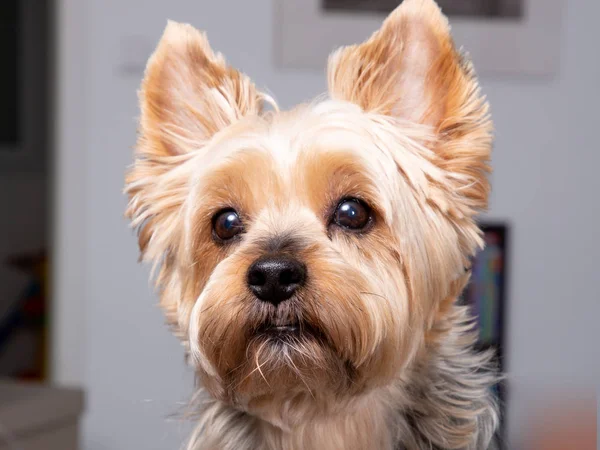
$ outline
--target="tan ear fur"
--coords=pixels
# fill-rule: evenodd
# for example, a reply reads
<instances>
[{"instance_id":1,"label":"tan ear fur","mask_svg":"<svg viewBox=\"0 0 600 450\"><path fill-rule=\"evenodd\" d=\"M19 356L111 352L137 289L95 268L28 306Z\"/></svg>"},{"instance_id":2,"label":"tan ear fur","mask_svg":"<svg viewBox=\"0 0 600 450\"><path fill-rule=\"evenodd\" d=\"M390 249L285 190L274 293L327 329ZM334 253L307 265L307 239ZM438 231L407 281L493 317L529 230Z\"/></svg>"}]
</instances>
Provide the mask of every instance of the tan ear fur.
<instances>
[{"instance_id":1,"label":"tan ear fur","mask_svg":"<svg viewBox=\"0 0 600 450\"><path fill-rule=\"evenodd\" d=\"M141 133L144 141L140 143L152 145L145 151L173 155L196 149L196 145L211 137L217 132L247 115L259 113L262 107L261 96L247 76L228 66L221 54L213 52L205 35L190 25L169 22L161 40L155 52L149 60L140 94L142 115L141 120Z\"/></svg>"},{"instance_id":2,"label":"tan ear fur","mask_svg":"<svg viewBox=\"0 0 600 450\"><path fill-rule=\"evenodd\" d=\"M405 0L385 21L380 29L363 44L342 48L330 56L328 71L329 90L332 98L356 103L365 110L432 127L437 141L434 150L439 158L436 164L463 179L459 189L469 208L480 209L486 208L489 189L487 178L492 126L489 117L487 104L481 93L471 65L455 48L447 19L433 0Z\"/></svg>"}]
</instances>

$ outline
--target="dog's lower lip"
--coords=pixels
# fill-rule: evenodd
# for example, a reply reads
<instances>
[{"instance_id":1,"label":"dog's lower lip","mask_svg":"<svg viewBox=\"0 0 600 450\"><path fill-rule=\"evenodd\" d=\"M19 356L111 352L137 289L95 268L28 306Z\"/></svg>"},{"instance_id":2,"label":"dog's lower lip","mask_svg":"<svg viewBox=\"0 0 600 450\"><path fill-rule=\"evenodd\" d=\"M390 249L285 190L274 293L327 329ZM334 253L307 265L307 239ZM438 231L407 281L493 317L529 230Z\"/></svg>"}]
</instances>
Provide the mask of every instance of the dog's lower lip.
<instances>
[{"instance_id":1,"label":"dog's lower lip","mask_svg":"<svg viewBox=\"0 0 600 450\"><path fill-rule=\"evenodd\" d=\"M280 326L274 326L273 329L274 330L278 332L294 332L298 330L298 326L294 325L282 325Z\"/></svg>"},{"instance_id":2,"label":"dog's lower lip","mask_svg":"<svg viewBox=\"0 0 600 450\"><path fill-rule=\"evenodd\" d=\"M295 334L299 332L299 326L295 325L272 325L266 326L260 328L259 332L267 335L272 334L276 335L289 334Z\"/></svg>"}]
</instances>

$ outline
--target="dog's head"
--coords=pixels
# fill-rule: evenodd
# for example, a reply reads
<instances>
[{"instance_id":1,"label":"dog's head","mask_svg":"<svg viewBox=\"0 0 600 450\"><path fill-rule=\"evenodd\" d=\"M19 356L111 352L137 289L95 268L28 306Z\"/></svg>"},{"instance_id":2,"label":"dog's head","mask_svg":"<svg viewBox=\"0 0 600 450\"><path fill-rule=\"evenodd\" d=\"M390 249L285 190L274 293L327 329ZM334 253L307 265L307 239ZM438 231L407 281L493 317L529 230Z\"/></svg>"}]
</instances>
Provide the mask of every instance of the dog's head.
<instances>
[{"instance_id":1,"label":"dog's head","mask_svg":"<svg viewBox=\"0 0 600 450\"><path fill-rule=\"evenodd\" d=\"M142 256L160 267L158 277L162 307L190 352L191 359L209 392L220 398L242 403L265 396L304 392L317 395L355 393L391 382L418 358L426 342L439 332L445 313L464 285L467 261L481 242L473 216L486 205L489 188L487 178L491 124L471 66L454 47L447 22L433 0L406 0L365 44L338 49L328 60L329 99L283 112L244 75L227 65L222 56L211 51L205 36L188 25L170 24L149 63L141 91L142 114L136 161L127 178L128 214L138 229Z\"/></svg>"}]
</instances>

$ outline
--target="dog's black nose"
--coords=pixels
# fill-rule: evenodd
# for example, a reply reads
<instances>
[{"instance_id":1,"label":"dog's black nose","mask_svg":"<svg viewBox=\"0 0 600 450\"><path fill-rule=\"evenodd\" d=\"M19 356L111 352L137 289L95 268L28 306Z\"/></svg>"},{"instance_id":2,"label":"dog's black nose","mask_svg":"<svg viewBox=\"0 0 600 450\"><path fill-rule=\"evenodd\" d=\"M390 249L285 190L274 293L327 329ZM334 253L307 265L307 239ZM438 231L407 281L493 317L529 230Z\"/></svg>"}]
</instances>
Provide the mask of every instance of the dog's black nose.
<instances>
[{"instance_id":1,"label":"dog's black nose","mask_svg":"<svg viewBox=\"0 0 600 450\"><path fill-rule=\"evenodd\" d=\"M260 258L251 265L248 272L247 281L249 287L256 297L264 301L271 303L276 306L280 303L290 298L298 288L304 284L306 277L306 266L296 259L288 256L279 255L277 256L267 256Z\"/></svg>"}]
</instances>

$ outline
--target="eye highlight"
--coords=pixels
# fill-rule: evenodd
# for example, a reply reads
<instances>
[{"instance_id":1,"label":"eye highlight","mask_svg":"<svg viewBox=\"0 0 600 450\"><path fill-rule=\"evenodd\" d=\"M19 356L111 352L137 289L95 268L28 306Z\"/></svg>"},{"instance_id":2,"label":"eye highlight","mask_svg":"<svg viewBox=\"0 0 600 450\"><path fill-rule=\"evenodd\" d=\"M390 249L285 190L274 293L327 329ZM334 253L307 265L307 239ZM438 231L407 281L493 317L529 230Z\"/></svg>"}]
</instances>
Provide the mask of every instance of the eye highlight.
<instances>
[{"instance_id":1,"label":"eye highlight","mask_svg":"<svg viewBox=\"0 0 600 450\"><path fill-rule=\"evenodd\" d=\"M371 209L367 204L360 200L351 198L342 200L338 205L332 217L332 223L333 223L345 229L353 231L362 231L370 225L372 221L372 213Z\"/></svg>"},{"instance_id":2,"label":"eye highlight","mask_svg":"<svg viewBox=\"0 0 600 450\"><path fill-rule=\"evenodd\" d=\"M216 213L212 220L213 236L218 242L224 242L232 239L244 231L244 227L238 213L233 209L229 208L220 211Z\"/></svg>"}]
</instances>

